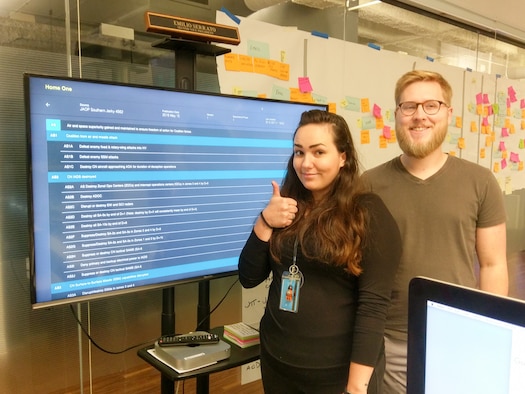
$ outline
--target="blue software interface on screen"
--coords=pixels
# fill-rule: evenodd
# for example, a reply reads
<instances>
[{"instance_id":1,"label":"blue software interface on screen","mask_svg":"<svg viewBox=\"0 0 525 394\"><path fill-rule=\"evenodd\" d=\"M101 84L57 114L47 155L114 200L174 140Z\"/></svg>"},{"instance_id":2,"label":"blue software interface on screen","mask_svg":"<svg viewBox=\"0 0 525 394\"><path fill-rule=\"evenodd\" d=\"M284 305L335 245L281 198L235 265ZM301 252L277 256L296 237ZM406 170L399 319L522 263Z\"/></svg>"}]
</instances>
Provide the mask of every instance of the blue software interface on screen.
<instances>
[{"instance_id":1,"label":"blue software interface on screen","mask_svg":"<svg viewBox=\"0 0 525 394\"><path fill-rule=\"evenodd\" d=\"M272 180L281 181L292 150L292 136L302 112L320 106L184 92L75 80L33 77L29 84L32 194L37 302L76 297L205 275L236 270L238 257L255 219L270 197Z\"/></svg>"}]
</instances>

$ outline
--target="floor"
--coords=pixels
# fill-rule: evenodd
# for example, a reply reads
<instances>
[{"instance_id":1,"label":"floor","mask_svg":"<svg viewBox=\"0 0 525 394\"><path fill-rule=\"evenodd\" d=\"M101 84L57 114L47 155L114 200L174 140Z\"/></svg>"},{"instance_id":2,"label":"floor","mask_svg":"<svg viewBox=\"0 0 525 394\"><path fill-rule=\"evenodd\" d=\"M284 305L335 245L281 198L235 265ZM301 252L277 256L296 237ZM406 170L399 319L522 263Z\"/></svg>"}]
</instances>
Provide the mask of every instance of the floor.
<instances>
[{"instance_id":1,"label":"floor","mask_svg":"<svg viewBox=\"0 0 525 394\"><path fill-rule=\"evenodd\" d=\"M74 389L70 391L62 392L59 394L141 394L160 393L160 373L154 368L149 366L145 366L124 374L112 375L95 380L92 387L85 387L83 393L78 389ZM211 374L209 380L209 394L263 394L262 384L260 380L255 381L241 386L241 367ZM174 394L196 394L196 379L188 379L183 381L177 382L175 384Z\"/></svg>"}]
</instances>

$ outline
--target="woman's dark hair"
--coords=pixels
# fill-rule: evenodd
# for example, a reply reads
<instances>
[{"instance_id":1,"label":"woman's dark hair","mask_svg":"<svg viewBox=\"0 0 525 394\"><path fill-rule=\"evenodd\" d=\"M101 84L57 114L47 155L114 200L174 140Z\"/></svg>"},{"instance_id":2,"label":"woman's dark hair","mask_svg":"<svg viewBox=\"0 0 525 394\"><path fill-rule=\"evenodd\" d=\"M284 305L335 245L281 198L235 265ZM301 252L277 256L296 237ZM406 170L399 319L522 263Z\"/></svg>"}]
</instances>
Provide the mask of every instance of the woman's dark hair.
<instances>
[{"instance_id":1,"label":"woman's dark hair","mask_svg":"<svg viewBox=\"0 0 525 394\"><path fill-rule=\"evenodd\" d=\"M364 194L360 179L360 167L348 125L342 116L325 111L317 110L303 112L293 138L300 127L310 124L327 124L331 125L335 145L340 153L346 153L346 160L333 183L326 197L320 202L314 202L311 191L305 188L299 179L293 167L293 153L288 162L287 171L281 189L281 195L295 199L298 204L298 212L295 221L291 226L274 231L270 243L270 250L272 257L278 261L282 261L282 246L292 244L297 235L303 255L307 258L318 260L332 265L345 267L347 271L358 276L362 270L360 264L362 257L362 250L366 235L368 217L366 211L366 207L360 203L360 197Z\"/></svg>"}]
</instances>

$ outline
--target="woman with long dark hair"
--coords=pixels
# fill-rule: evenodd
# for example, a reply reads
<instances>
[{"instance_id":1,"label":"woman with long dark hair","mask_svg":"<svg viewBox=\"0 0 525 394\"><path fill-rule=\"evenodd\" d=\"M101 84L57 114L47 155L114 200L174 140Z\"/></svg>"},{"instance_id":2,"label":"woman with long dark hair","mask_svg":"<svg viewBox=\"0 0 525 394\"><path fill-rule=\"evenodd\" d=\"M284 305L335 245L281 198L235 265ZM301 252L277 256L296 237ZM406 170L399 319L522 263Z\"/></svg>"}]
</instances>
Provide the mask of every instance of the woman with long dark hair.
<instances>
[{"instance_id":1,"label":"woman with long dark hair","mask_svg":"<svg viewBox=\"0 0 525 394\"><path fill-rule=\"evenodd\" d=\"M239 259L239 274L242 285L247 288L256 286L272 275L266 308L260 325L261 347L261 367L264 390L269 394L317 393L321 394L360 393L380 393L384 364L383 333L386 313L390 300L390 292L401 252L399 231L392 217L378 196L364 191L361 185L359 162L348 126L343 117L325 111L313 110L303 113L293 137L293 150L282 186L272 182L273 192L269 202L259 216Z\"/></svg>"}]
</instances>

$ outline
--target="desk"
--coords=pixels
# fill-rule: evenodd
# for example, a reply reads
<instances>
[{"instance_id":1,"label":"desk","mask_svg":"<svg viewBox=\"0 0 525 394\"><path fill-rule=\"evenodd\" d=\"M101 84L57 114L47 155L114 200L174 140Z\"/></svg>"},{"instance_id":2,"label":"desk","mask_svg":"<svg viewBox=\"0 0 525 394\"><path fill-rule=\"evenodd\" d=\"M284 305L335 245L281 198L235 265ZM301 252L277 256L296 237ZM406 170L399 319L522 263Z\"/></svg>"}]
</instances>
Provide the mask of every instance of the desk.
<instances>
[{"instance_id":1,"label":"desk","mask_svg":"<svg viewBox=\"0 0 525 394\"><path fill-rule=\"evenodd\" d=\"M157 369L163 376L171 381L176 381L190 378L206 376L212 373L221 371L240 366L255 361L259 359L260 347L259 345L252 346L247 348L242 348L230 342L223 337L223 327L219 327L209 330L209 332L218 334L222 340L231 345L231 353L228 359L222 360L212 365L188 372L179 373L167 365L150 354L148 350L155 347L152 346L138 350L138 356ZM163 390L162 394L167 394Z\"/></svg>"}]
</instances>

